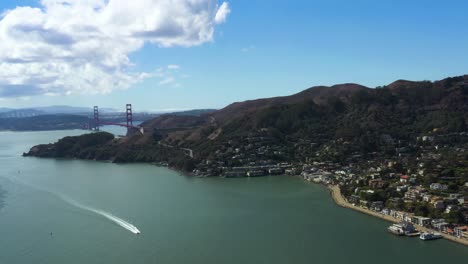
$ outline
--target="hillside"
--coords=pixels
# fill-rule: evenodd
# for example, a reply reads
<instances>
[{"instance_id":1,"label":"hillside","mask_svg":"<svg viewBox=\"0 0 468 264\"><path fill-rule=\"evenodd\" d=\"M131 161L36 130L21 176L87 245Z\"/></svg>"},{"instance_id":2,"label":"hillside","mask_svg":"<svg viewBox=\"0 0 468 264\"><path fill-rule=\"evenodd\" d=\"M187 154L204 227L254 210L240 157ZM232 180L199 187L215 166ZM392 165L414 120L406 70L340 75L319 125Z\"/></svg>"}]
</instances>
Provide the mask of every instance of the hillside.
<instances>
[{"instance_id":1,"label":"hillside","mask_svg":"<svg viewBox=\"0 0 468 264\"><path fill-rule=\"evenodd\" d=\"M418 137L441 135L466 132L468 121L468 75L432 82L415 82L400 80L383 87L373 89L356 84L344 84L328 87L322 86L309 88L295 95L246 101L231 104L222 109L199 116L186 116L164 115L143 123L145 135L134 135L130 138L115 141L105 149L110 153L120 153L116 156L106 155L106 159L117 161L131 162L135 161L166 162L175 167L191 171L196 168L200 170L209 171L207 175L220 175L224 167L243 166L250 164L267 163L284 161L289 162L302 162L315 155L327 160L342 161L351 154L363 156L378 152L387 155L395 155L400 144L411 145ZM192 151L192 156L188 156L188 149ZM214 163L219 165L205 166ZM87 158L100 159L92 156Z\"/></svg>"},{"instance_id":2,"label":"hillside","mask_svg":"<svg viewBox=\"0 0 468 264\"><path fill-rule=\"evenodd\" d=\"M324 103L326 99L333 96L344 99L354 93L358 91L369 89L367 87L356 84L342 84L329 87L323 86L312 87L296 94L288 96L260 99L234 103L220 110L213 113L212 116L219 120L226 121L233 118L248 114L251 114L270 107L281 105L288 105L300 103L304 101L314 101L314 103L319 104Z\"/></svg>"}]
</instances>

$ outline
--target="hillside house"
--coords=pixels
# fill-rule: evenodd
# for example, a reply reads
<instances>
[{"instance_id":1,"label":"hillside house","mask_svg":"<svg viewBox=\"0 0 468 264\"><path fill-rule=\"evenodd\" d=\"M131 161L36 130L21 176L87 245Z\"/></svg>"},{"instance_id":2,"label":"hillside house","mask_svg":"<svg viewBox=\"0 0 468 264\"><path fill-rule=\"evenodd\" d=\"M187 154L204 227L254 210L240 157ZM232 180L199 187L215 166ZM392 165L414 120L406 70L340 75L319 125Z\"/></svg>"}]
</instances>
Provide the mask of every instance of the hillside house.
<instances>
[{"instance_id":1,"label":"hillside house","mask_svg":"<svg viewBox=\"0 0 468 264\"><path fill-rule=\"evenodd\" d=\"M432 190L441 191L446 191L448 188L448 186L443 184L437 183L433 183L430 185L430 189Z\"/></svg>"},{"instance_id":2,"label":"hillside house","mask_svg":"<svg viewBox=\"0 0 468 264\"><path fill-rule=\"evenodd\" d=\"M445 208L445 204L443 200L438 200L433 202L433 207L436 209L443 209Z\"/></svg>"},{"instance_id":3,"label":"hillside house","mask_svg":"<svg viewBox=\"0 0 468 264\"><path fill-rule=\"evenodd\" d=\"M408 175L403 175L401 176L400 177L400 182L404 183L408 183L410 178Z\"/></svg>"}]
</instances>

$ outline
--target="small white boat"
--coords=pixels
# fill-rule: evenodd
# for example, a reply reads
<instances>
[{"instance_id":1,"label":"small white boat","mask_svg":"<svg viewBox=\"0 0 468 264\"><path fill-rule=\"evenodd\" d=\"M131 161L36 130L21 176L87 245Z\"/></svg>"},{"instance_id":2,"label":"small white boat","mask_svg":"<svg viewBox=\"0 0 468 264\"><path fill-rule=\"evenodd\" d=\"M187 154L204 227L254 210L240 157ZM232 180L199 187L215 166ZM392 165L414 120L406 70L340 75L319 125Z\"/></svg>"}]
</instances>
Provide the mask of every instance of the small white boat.
<instances>
[{"instance_id":1,"label":"small white boat","mask_svg":"<svg viewBox=\"0 0 468 264\"><path fill-rule=\"evenodd\" d=\"M393 226L388 227L388 229L387 229L390 233L401 236L405 234L403 230L399 227L395 225L391 225Z\"/></svg>"}]
</instances>

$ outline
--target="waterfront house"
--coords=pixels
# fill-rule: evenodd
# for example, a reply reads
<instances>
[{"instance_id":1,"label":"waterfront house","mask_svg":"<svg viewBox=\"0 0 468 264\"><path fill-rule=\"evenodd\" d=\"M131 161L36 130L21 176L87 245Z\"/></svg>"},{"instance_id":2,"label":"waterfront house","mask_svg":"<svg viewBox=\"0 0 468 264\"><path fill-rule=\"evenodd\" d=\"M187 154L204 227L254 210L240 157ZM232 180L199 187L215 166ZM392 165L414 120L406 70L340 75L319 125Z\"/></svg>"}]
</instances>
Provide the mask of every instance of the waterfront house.
<instances>
[{"instance_id":1,"label":"waterfront house","mask_svg":"<svg viewBox=\"0 0 468 264\"><path fill-rule=\"evenodd\" d=\"M406 215L407 215L407 213L402 211L392 210L390 210L390 216L392 216L392 217L397 219L404 220Z\"/></svg>"},{"instance_id":2,"label":"waterfront house","mask_svg":"<svg viewBox=\"0 0 468 264\"><path fill-rule=\"evenodd\" d=\"M435 222L435 224L433 220L432 226L437 230L442 231L446 230L449 225L450 227L450 224L446 222L445 221L446 220L442 219L443 221L441 222Z\"/></svg>"},{"instance_id":3,"label":"waterfront house","mask_svg":"<svg viewBox=\"0 0 468 264\"><path fill-rule=\"evenodd\" d=\"M427 226L431 225L431 218L419 216L413 216L412 219L412 223L416 224L420 226Z\"/></svg>"},{"instance_id":4,"label":"waterfront house","mask_svg":"<svg viewBox=\"0 0 468 264\"><path fill-rule=\"evenodd\" d=\"M322 175L318 173L314 173L302 172L301 175L304 179L310 181L319 182L321 181L320 177Z\"/></svg>"},{"instance_id":5,"label":"waterfront house","mask_svg":"<svg viewBox=\"0 0 468 264\"><path fill-rule=\"evenodd\" d=\"M454 232L457 237L461 238L468 239L468 226L458 226L454 228Z\"/></svg>"},{"instance_id":6,"label":"waterfront house","mask_svg":"<svg viewBox=\"0 0 468 264\"><path fill-rule=\"evenodd\" d=\"M414 214L412 213L406 213L404 216L403 220L407 222L412 223L414 222L413 217L414 219Z\"/></svg>"},{"instance_id":7,"label":"waterfront house","mask_svg":"<svg viewBox=\"0 0 468 264\"><path fill-rule=\"evenodd\" d=\"M370 203L369 209L375 211L381 211L383 209L384 203L383 201L374 201Z\"/></svg>"},{"instance_id":8,"label":"waterfront house","mask_svg":"<svg viewBox=\"0 0 468 264\"><path fill-rule=\"evenodd\" d=\"M380 214L386 215L390 215L390 209L386 208L383 208L380 212L382 213Z\"/></svg>"},{"instance_id":9,"label":"waterfront house","mask_svg":"<svg viewBox=\"0 0 468 264\"><path fill-rule=\"evenodd\" d=\"M356 204L360 201L360 197L356 195L351 195L348 199L348 201L352 204Z\"/></svg>"},{"instance_id":10,"label":"waterfront house","mask_svg":"<svg viewBox=\"0 0 468 264\"><path fill-rule=\"evenodd\" d=\"M433 219L431 220L431 224L434 228L435 224L436 224L440 223L445 222L445 219L440 218L438 219Z\"/></svg>"},{"instance_id":11,"label":"waterfront house","mask_svg":"<svg viewBox=\"0 0 468 264\"><path fill-rule=\"evenodd\" d=\"M407 214L406 212L401 211L397 211L396 213L396 217L397 219L404 220Z\"/></svg>"},{"instance_id":12,"label":"waterfront house","mask_svg":"<svg viewBox=\"0 0 468 264\"><path fill-rule=\"evenodd\" d=\"M360 207L367 208L368 208L369 202L365 200L360 200L359 203Z\"/></svg>"},{"instance_id":13,"label":"waterfront house","mask_svg":"<svg viewBox=\"0 0 468 264\"><path fill-rule=\"evenodd\" d=\"M454 226L453 224L450 224L443 226L441 231L443 232L451 235L455 235Z\"/></svg>"}]
</instances>

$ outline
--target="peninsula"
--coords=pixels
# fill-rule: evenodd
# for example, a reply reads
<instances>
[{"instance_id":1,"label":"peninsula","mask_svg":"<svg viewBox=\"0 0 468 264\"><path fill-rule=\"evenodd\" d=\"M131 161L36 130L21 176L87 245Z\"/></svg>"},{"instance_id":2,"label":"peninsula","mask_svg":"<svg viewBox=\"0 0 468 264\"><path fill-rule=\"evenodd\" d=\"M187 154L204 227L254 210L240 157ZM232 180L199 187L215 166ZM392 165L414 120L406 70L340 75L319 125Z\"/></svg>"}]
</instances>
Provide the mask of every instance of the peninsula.
<instances>
[{"instance_id":1,"label":"peninsula","mask_svg":"<svg viewBox=\"0 0 468 264\"><path fill-rule=\"evenodd\" d=\"M75 158L119 162L149 162L172 167L200 177L220 176L225 177L255 177L267 175L299 175L306 180L333 185L334 190L346 199L346 207L412 223L441 232L457 241L468 241L468 74L433 82L427 81L418 82L399 80L383 87L370 88L355 84L342 84L329 87L321 86L313 87L293 95L234 103L220 110L196 116L163 115L142 123L145 133L132 132L122 139L104 132L64 138L53 144L33 146L26 156Z\"/></svg>"}]
</instances>

